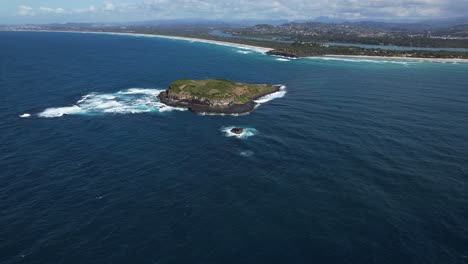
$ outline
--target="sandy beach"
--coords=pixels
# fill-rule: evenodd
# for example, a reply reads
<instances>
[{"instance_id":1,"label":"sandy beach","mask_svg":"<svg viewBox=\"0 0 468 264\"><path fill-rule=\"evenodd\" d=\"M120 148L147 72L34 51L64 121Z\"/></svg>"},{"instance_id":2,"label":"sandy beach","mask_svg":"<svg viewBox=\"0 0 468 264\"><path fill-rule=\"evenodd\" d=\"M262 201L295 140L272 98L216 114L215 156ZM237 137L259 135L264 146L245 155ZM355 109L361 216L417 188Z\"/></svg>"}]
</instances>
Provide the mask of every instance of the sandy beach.
<instances>
[{"instance_id":1,"label":"sandy beach","mask_svg":"<svg viewBox=\"0 0 468 264\"><path fill-rule=\"evenodd\" d=\"M211 40L196 38L184 37L164 35L151 34L131 33L108 32L88 31L65 31L43 30L29 30L27 31L44 32L51 32L72 33L95 34L119 35L127 36L146 37L160 38L186 41L211 44L233 47L258 52L265 53L274 49L268 48L249 45L221 41Z\"/></svg>"},{"instance_id":2,"label":"sandy beach","mask_svg":"<svg viewBox=\"0 0 468 264\"><path fill-rule=\"evenodd\" d=\"M95 34L120 35L128 36L145 37L161 38L168 39L211 44L231 47L263 53L265 53L275 49L269 48L256 46L236 43L221 41L196 38L185 37L165 35L150 34L132 33L109 32L87 31L65 31L43 30L29 30L27 31L44 32L53 32L72 33ZM330 54L328 55L318 56L314 58L348 58L357 59L396 60L414 61L437 62L468 63L468 59L460 59L456 58L452 59L444 58L422 58L418 57L378 56L354 55L336 55Z\"/></svg>"}]
</instances>

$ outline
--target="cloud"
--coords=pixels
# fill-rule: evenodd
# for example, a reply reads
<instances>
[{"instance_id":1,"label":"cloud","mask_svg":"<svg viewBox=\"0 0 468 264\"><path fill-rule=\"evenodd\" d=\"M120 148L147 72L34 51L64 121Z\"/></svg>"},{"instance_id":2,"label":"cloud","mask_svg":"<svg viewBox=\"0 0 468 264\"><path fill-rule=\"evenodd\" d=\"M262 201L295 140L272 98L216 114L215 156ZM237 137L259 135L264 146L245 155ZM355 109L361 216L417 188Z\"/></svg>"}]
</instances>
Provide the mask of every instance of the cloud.
<instances>
[{"instance_id":1,"label":"cloud","mask_svg":"<svg viewBox=\"0 0 468 264\"><path fill-rule=\"evenodd\" d=\"M19 5L21 6L18 6L18 15L23 16L35 16L51 14L64 14L68 12L65 9L61 8L56 8L42 7L36 8L36 9L30 6L23 5Z\"/></svg>"},{"instance_id":2,"label":"cloud","mask_svg":"<svg viewBox=\"0 0 468 264\"><path fill-rule=\"evenodd\" d=\"M74 13L80 14L83 13L94 13L98 11L98 9L93 5L90 6L86 8L79 9L75 9L71 12Z\"/></svg>"},{"instance_id":3,"label":"cloud","mask_svg":"<svg viewBox=\"0 0 468 264\"><path fill-rule=\"evenodd\" d=\"M117 8L116 7L112 2L108 1L104 3L104 5L103 9L107 11L113 11Z\"/></svg>"},{"instance_id":4,"label":"cloud","mask_svg":"<svg viewBox=\"0 0 468 264\"><path fill-rule=\"evenodd\" d=\"M156 17L160 16L167 17L193 17L223 19L236 18L301 19L308 19L320 16L327 16L339 18L406 18L449 17L465 15L468 8L467 0L366 0L317 0L313 1L309 0L258 0L254 1L244 0L226 0L222 1L214 0L145 0L139 6L139 11Z\"/></svg>"},{"instance_id":5,"label":"cloud","mask_svg":"<svg viewBox=\"0 0 468 264\"><path fill-rule=\"evenodd\" d=\"M29 6L22 5L18 6L18 14L21 16L31 16L35 14L34 9L30 6Z\"/></svg>"},{"instance_id":6,"label":"cloud","mask_svg":"<svg viewBox=\"0 0 468 264\"><path fill-rule=\"evenodd\" d=\"M467 0L351 0L258 0L254 1L248 0L143 0L137 2L121 2L126 0L108 0L96 5L92 5L86 8L69 10L59 7L46 7L34 8L30 6L22 5L18 6L18 14L22 16L57 15L70 14L69 19L80 15L96 13L100 19L113 19L117 21L121 19L130 19L134 20L155 19L199 18L214 19L249 19L253 18L262 19L309 19L321 16L348 19L380 19L403 18L424 18L464 16L468 11Z\"/></svg>"},{"instance_id":7,"label":"cloud","mask_svg":"<svg viewBox=\"0 0 468 264\"><path fill-rule=\"evenodd\" d=\"M65 9L61 8L52 8L44 7L40 7L39 10L40 12L45 13L59 14L63 14L65 13Z\"/></svg>"}]
</instances>

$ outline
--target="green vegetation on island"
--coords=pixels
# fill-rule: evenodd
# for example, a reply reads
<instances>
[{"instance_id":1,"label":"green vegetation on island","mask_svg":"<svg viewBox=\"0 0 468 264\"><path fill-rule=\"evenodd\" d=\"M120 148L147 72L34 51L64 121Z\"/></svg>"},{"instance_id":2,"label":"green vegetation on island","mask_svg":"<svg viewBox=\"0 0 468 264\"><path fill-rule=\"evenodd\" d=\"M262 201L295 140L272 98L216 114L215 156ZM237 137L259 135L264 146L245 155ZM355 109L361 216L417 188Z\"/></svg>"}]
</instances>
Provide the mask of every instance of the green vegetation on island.
<instances>
[{"instance_id":1,"label":"green vegetation on island","mask_svg":"<svg viewBox=\"0 0 468 264\"><path fill-rule=\"evenodd\" d=\"M178 80L169 85L169 94L187 95L199 98L205 98L211 100L228 100L235 104L242 104L247 102L260 94L270 93L274 90L272 85L259 85L236 82L220 79L211 79L207 80L202 80L198 81L192 80Z\"/></svg>"},{"instance_id":2,"label":"green vegetation on island","mask_svg":"<svg viewBox=\"0 0 468 264\"><path fill-rule=\"evenodd\" d=\"M161 102L171 106L188 108L195 112L220 113L243 113L252 111L256 104L254 100L271 93L277 92L280 88L278 85L252 84L237 82L221 79L195 80L190 80L185 79L178 80L170 84L168 89L159 95Z\"/></svg>"}]
</instances>

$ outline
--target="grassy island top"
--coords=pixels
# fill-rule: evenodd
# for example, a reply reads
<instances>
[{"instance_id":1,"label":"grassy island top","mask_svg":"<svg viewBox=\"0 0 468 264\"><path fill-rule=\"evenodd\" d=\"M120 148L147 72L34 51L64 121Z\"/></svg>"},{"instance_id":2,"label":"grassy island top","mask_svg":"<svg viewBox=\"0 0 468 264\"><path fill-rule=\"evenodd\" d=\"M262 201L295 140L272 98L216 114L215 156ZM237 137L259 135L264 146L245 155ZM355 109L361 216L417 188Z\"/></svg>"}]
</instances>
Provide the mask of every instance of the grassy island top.
<instances>
[{"instance_id":1,"label":"grassy island top","mask_svg":"<svg viewBox=\"0 0 468 264\"><path fill-rule=\"evenodd\" d=\"M185 80L178 80L170 84L168 92L173 95L188 97L192 97L203 98L211 100L215 100L230 99L232 102L240 104L245 103L252 99L262 95L270 93L274 91L274 87L271 85L262 85L243 83L221 79L193 80L183 79Z\"/></svg>"}]
</instances>

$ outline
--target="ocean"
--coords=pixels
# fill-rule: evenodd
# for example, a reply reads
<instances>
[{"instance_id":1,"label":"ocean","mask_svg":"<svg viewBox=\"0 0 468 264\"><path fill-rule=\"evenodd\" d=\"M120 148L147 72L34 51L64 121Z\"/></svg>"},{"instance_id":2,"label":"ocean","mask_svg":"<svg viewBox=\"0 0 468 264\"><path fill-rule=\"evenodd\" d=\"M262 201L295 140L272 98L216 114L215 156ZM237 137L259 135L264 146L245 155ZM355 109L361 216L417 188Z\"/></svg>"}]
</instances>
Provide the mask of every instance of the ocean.
<instances>
[{"instance_id":1,"label":"ocean","mask_svg":"<svg viewBox=\"0 0 468 264\"><path fill-rule=\"evenodd\" d=\"M468 63L448 63L336 58L309 58L294 60L272 57L248 49L177 40L119 35L35 32L0 32L0 263L411 263L468 263ZM262 100L262 104L251 114L238 116L200 115L162 105L155 96L173 81L182 78L197 79L220 78L253 83L283 84L287 87L282 93ZM248 132L240 138L226 132L232 126L241 126Z\"/></svg>"}]
</instances>

